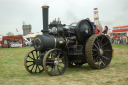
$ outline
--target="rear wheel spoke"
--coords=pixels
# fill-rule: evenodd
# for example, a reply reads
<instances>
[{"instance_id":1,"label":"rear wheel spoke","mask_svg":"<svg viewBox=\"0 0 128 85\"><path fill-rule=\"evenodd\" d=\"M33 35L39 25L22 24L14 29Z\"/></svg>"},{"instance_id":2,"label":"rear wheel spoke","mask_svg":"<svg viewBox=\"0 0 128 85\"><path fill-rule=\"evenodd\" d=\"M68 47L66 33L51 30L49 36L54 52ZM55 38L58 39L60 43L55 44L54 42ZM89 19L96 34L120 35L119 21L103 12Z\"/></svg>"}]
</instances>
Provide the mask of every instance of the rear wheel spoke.
<instances>
[{"instance_id":1,"label":"rear wheel spoke","mask_svg":"<svg viewBox=\"0 0 128 85\"><path fill-rule=\"evenodd\" d=\"M99 55L96 53L91 56L94 56Z\"/></svg>"},{"instance_id":2,"label":"rear wheel spoke","mask_svg":"<svg viewBox=\"0 0 128 85\"><path fill-rule=\"evenodd\" d=\"M100 35L92 35L88 40L85 47L85 54L86 60L88 64L91 68L97 69L101 69L106 68L106 66L110 64L112 57L112 46L110 40L106 37L108 36L102 35L98 34Z\"/></svg>"},{"instance_id":3,"label":"rear wheel spoke","mask_svg":"<svg viewBox=\"0 0 128 85\"><path fill-rule=\"evenodd\" d=\"M98 40L97 41L98 46L100 49L100 46Z\"/></svg>"},{"instance_id":4,"label":"rear wheel spoke","mask_svg":"<svg viewBox=\"0 0 128 85\"><path fill-rule=\"evenodd\" d=\"M97 53L97 50L96 49L92 49L92 51L96 51Z\"/></svg>"},{"instance_id":5,"label":"rear wheel spoke","mask_svg":"<svg viewBox=\"0 0 128 85\"><path fill-rule=\"evenodd\" d=\"M104 62L103 62L101 58L100 60L103 64L105 66Z\"/></svg>"},{"instance_id":6,"label":"rear wheel spoke","mask_svg":"<svg viewBox=\"0 0 128 85\"><path fill-rule=\"evenodd\" d=\"M94 42L94 46L98 49L99 49L95 44Z\"/></svg>"},{"instance_id":7,"label":"rear wheel spoke","mask_svg":"<svg viewBox=\"0 0 128 85\"><path fill-rule=\"evenodd\" d=\"M110 59L104 56L101 56L104 58L108 60Z\"/></svg>"},{"instance_id":8,"label":"rear wheel spoke","mask_svg":"<svg viewBox=\"0 0 128 85\"><path fill-rule=\"evenodd\" d=\"M104 52L108 51L112 51L110 50L104 50Z\"/></svg>"},{"instance_id":9,"label":"rear wheel spoke","mask_svg":"<svg viewBox=\"0 0 128 85\"><path fill-rule=\"evenodd\" d=\"M101 47L103 47L109 42L107 42Z\"/></svg>"},{"instance_id":10,"label":"rear wheel spoke","mask_svg":"<svg viewBox=\"0 0 128 85\"><path fill-rule=\"evenodd\" d=\"M98 65L100 68L99 60L97 58Z\"/></svg>"}]
</instances>

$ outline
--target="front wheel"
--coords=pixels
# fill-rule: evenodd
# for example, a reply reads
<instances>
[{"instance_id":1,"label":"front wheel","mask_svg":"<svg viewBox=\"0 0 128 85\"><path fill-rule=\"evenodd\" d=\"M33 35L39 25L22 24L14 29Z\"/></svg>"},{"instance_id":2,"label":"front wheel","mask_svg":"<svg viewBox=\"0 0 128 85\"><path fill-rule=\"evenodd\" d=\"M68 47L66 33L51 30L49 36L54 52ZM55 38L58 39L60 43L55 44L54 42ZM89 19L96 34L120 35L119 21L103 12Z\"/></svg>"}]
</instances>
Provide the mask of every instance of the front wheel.
<instances>
[{"instance_id":1,"label":"front wheel","mask_svg":"<svg viewBox=\"0 0 128 85\"><path fill-rule=\"evenodd\" d=\"M34 74L38 73L42 73L44 70L42 62L40 65L39 62L43 59L40 59L39 51L33 50L29 52L28 52L25 57L24 60L24 65L26 70L30 73Z\"/></svg>"},{"instance_id":2,"label":"front wheel","mask_svg":"<svg viewBox=\"0 0 128 85\"><path fill-rule=\"evenodd\" d=\"M45 72L51 76L55 76L62 75L66 70L68 64L68 60L66 55L62 50L58 49L52 49L48 51L45 55L43 61L43 65Z\"/></svg>"}]
</instances>

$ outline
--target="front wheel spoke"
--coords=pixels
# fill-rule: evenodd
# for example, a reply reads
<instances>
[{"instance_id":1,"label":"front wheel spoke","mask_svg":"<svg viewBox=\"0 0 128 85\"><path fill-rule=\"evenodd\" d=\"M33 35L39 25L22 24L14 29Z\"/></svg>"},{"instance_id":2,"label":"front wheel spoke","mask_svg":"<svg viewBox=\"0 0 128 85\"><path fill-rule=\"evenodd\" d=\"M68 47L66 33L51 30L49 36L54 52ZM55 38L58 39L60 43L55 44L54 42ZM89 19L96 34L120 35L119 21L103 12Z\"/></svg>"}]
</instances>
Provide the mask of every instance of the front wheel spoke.
<instances>
[{"instance_id":1,"label":"front wheel spoke","mask_svg":"<svg viewBox=\"0 0 128 85\"><path fill-rule=\"evenodd\" d=\"M54 74L56 75L55 65L54 68Z\"/></svg>"},{"instance_id":2,"label":"front wheel spoke","mask_svg":"<svg viewBox=\"0 0 128 85\"><path fill-rule=\"evenodd\" d=\"M60 53L60 51L57 57L57 61L59 59Z\"/></svg>"},{"instance_id":3,"label":"front wheel spoke","mask_svg":"<svg viewBox=\"0 0 128 85\"><path fill-rule=\"evenodd\" d=\"M28 68L33 65L35 64L30 64L32 65L27 66Z\"/></svg>"},{"instance_id":4,"label":"front wheel spoke","mask_svg":"<svg viewBox=\"0 0 128 85\"><path fill-rule=\"evenodd\" d=\"M36 55L38 59L38 55L36 50Z\"/></svg>"},{"instance_id":5,"label":"front wheel spoke","mask_svg":"<svg viewBox=\"0 0 128 85\"><path fill-rule=\"evenodd\" d=\"M104 56L101 56L104 58L108 60L110 59Z\"/></svg>"},{"instance_id":6,"label":"front wheel spoke","mask_svg":"<svg viewBox=\"0 0 128 85\"><path fill-rule=\"evenodd\" d=\"M48 63L55 63L53 62L45 62Z\"/></svg>"},{"instance_id":7,"label":"front wheel spoke","mask_svg":"<svg viewBox=\"0 0 128 85\"><path fill-rule=\"evenodd\" d=\"M41 56L37 56L37 60L39 57Z\"/></svg>"},{"instance_id":8,"label":"front wheel spoke","mask_svg":"<svg viewBox=\"0 0 128 85\"><path fill-rule=\"evenodd\" d=\"M34 60L35 58L33 52L32 53Z\"/></svg>"},{"instance_id":9,"label":"front wheel spoke","mask_svg":"<svg viewBox=\"0 0 128 85\"><path fill-rule=\"evenodd\" d=\"M47 70L51 67L50 66L46 68L48 69Z\"/></svg>"},{"instance_id":10,"label":"front wheel spoke","mask_svg":"<svg viewBox=\"0 0 128 85\"><path fill-rule=\"evenodd\" d=\"M28 57L34 60L34 58L33 58L28 55Z\"/></svg>"},{"instance_id":11,"label":"front wheel spoke","mask_svg":"<svg viewBox=\"0 0 128 85\"><path fill-rule=\"evenodd\" d=\"M35 62L33 61L25 61L28 62Z\"/></svg>"},{"instance_id":12,"label":"front wheel spoke","mask_svg":"<svg viewBox=\"0 0 128 85\"><path fill-rule=\"evenodd\" d=\"M58 66L57 67L59 74L60 72L60 70Z\"/></svg>"},{"instance_id":13,"label":"front wheel spoke","mask_svg":"<svg viewBox=\"0 0 128 85\"><path fill-rule=\"evenodd\" d=\"M37 71L37 66L36 64L35 74Z\"/></svg>"},{"instance_id":14,"label":"front wheel spoke","mask_svg":"<svg viewBox=\"0 0 128 85\"><path fill-rule=\"evenodd\" d=\"M66 63L64 62L58 62L61 63Z\"/></svg>"},{"instance_id":15,"label":"front wheel spoke","mask_svg":"<svg viewBox=\"0 0 128 85\"><path fill-rule=\"evenodd\" d=\"M39 70L39 73L41 71L38 65L37 66Z\"/></svg>"},{"instance_id":16,"label":"front wheel spoke","mask_svg":"<svg viewBox=\"0 0 128 85\"><path fill-rule=\"evenodd\" d=\"M58 61L63 59L64 57L63 55L63 57L58 60Z\"/></svg>"},{"instance_id":17,"label":"front wheel spoke","mask_svg":"<svg viewBox=\"0 0 128 85\"><path fill-rule=\"evenodd\" d=\"M65 67L63 67L59 65L57 65L63 69Z\"/></svg>"},{"instance_id":18,"label":"front wheel spoke","mask_svg":"<svg viewBox=\"0 0 128 85\"><path fill-rule=\"evenodd\" d=\"M32 71L35 65L33 65L33 67L31 68L31 72Z\"/></svg>"},{"instance_id":19,"label":"front wheel spoke","mask_svg":"<svg viewBox=\"0 0 128 85\"><path fill-rule=\"evenodd\" d=\"M52 70L50 72L52 75L53 67Z\"/></svg>"},{"instance_id":20,"label":"front wheel spoke","mask_svg":"<svg viewBox=\"0 0 128 85\"><path fill-rule=\"evenodd\" d=\"M54 54L52 52L51 57L55 60Z\"/></svg>"}]
</instances>

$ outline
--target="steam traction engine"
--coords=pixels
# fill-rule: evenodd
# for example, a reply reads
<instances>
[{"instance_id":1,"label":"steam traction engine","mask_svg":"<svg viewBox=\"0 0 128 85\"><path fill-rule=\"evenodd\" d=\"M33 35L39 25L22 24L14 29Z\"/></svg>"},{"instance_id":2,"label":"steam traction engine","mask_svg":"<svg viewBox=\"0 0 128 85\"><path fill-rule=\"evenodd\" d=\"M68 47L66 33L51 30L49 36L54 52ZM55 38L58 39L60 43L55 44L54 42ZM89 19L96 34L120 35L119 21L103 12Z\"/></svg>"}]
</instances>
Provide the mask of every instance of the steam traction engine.
<instances>
[{"instance_id":1,"label":"steam traction engine","mask_svg":"<svg viewBox=\"0 0 128 85\"><path fill-rule=\"evenodd\" d=\"M110 42L108 38L104 35L93 34L93 30L92 26L89 21L85 20L82 20L77 23L75 27L75 28L66 29L65 26L65 24L61 24L61 22L59 21L54 21L48 25L48 10L49 6L42 6L43 18L43 30L40 31L43 32L43 35L37 35L34 39L34 47L35 49L26 54L24 61L24 65L27 71L31 73L40 73L44 71L50 75L51 76L55 76L63 74L68 66L70 67L73 66L81 66L85 63L88 63L89 66L94 69L103 69L107 67L110 63L112 58L112 47Z\"/></svg>"}]
</instances>

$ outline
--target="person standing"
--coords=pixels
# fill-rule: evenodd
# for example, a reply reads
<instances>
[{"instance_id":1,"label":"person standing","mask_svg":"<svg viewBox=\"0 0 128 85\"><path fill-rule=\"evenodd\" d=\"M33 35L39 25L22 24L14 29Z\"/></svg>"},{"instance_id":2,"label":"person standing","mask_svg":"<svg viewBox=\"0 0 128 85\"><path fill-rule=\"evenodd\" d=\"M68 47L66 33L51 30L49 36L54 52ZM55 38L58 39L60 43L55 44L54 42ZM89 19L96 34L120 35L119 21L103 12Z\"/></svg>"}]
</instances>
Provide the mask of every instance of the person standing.
<instances>
[{"instance_id":1,"label":"person standing","mask_svg":"<svg viewBox=\"0 0 128 85\"><path fill-rule=\"evenodd\" d=\"M7 45L8 43L8 48L10 48L10 44L8 40Z\"/></svg>"},{"instance_id":2,"label":"person standing","mask_svg":"<svg viewBox=\"0 0 128 85\"><path fill-rule=\"evenodd\" d=\"M108 26L105 26L104 31L103 29L102 34L106 35L110 40L110 33L108 29Z\"/></svg>"},{"instance_id":3,"label":"person standing","mask_svg":"<svg viewBox=\"0 0 128 85\"><path fill-rule=\"evenodd\" d=\"M1 42L0 44L0 50L2 47Z\"/></svg>"},{"instance_id":4,"label":"person standing","mask_svg":"<svg viewBox=\"0 0 128 85\"><path fill-rule=\"evenodd\" d=\"M95 26L93 21L92 23L89 18L86 18L86 20L90 22L93 28L93 34L95 34L96 24Z\"/></svg>"},{"instance_id":5,"label":"person standing","mask_svg":"<svg viewBox=\"0 0 128 85\"><path fill-rule=\"evenodd\" d=\"M99 31L98 26L96 26L95 33L95 34L99 34L100 33L100 29Z\"/></svg>"}]
</instances>

